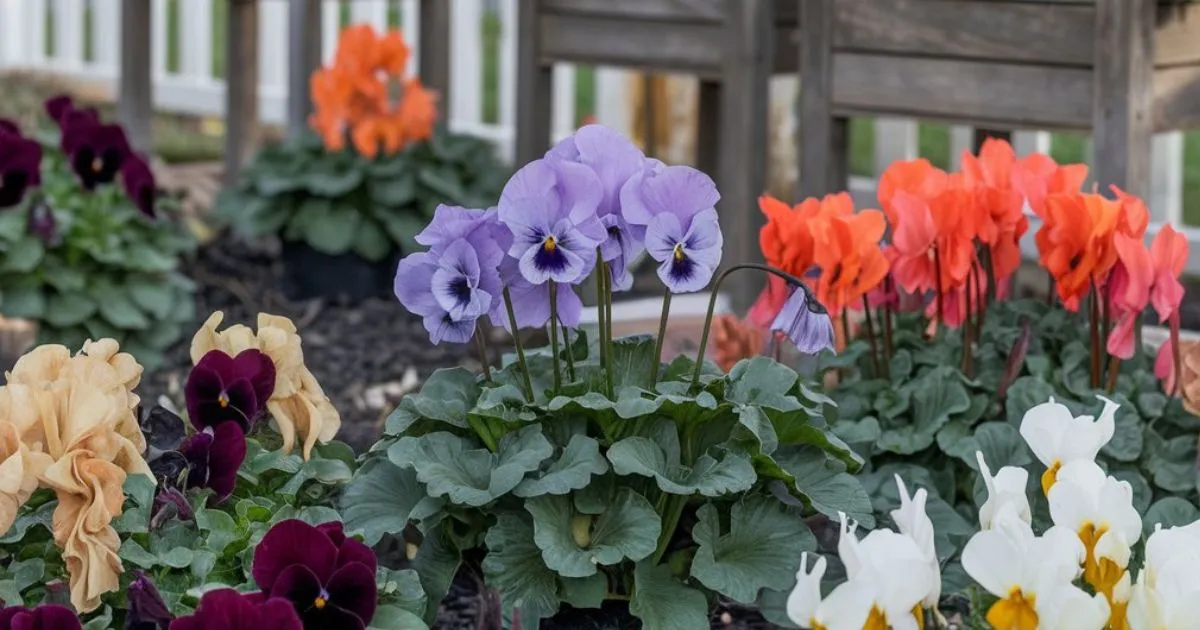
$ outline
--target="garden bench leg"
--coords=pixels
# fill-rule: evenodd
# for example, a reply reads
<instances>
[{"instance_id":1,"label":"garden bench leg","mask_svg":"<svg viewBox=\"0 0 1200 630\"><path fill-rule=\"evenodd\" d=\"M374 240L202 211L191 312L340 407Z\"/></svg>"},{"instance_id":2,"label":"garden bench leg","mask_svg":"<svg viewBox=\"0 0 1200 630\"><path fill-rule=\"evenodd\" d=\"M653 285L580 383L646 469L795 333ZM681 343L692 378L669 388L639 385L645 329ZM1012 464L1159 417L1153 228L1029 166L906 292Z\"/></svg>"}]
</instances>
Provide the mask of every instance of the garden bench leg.
<instances>
[{"instance_id":1,"label":"garden bench leg","mask_svg":"<svg viewBox=\"0 0 1200 630\"><path fill-rule=\"evenodd\" d=\"M1116 184L1131 194L1145 198L1149 195L1152 136L1153 69L1156 4L1154 0L1096 0L1096 43L1094 54L1093 115L1094 176L1102 191L1107 192L1109 185Z\"/></svg>"}]
</instances>

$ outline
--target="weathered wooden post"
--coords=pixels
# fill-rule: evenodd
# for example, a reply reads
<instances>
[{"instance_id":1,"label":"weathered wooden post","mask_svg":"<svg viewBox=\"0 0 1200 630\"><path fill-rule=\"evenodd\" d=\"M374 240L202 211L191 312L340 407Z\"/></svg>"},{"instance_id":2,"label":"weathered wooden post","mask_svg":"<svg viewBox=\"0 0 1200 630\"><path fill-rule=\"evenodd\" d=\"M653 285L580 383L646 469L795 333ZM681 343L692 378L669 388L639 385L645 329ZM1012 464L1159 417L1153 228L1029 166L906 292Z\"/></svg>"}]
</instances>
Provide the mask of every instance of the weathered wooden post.
<instances>
[{"instance_id":1,"label":"weathered wooden post","mask_svg":"<svg viewBox=\"0 0 1200 630\"><path fill-rule=\"evenodd\" d=\"M308 127L308 119L312 112L312 105L309 90L309 80L311 75L321 64L322 41L320 24L321 10L321 0L292 0L289 7L288 50L289 57L288 76L287 124L288 137L295 137L303 134Z\"/></svg>"},{"instance_id":2,"label":"weathered wooden post","mask_svg":"<svg viewBox=\"0 0 1200 630\"><path fill-rule=\"evenodd\" d=\"M551 114L552 65L542 63L540 33L538 21L540 0L521 0L518 11L517 99L515 156L517 164L523 164L538 158L549 148L551 140L550 122Z\"/></svg>"},{"instance_id":3,"label":"weathered wooden post","mask_svg":"<svg viewBox=\"0 0 1200 630\"><path fill-rule=\"evenodd\" d=\"M231 185L236 182L240 168L257 142L259 123L257 85L259 76L258 25L258 0L230 0L228 36L226 107L225 168L224 176L226 184Z\"/></svg>"},{"instance_id":4,"label":"weathered wooden post","mask_svg":"<svg viewBox=\"0 0 1200 630\"><path fill-rule=\"evenodd\" d=\"M421 0L420 7L419 66L419 74L424 85L436 91L442 104L447 107L450 100L451 62L450 57L451 9L453 0Z\"/></svg>"},{"instance_id":5,"label":"weathered wooden post","mask_svg":"<svg viewBox=\"0 0 1200 630\"><path fill-rule=\"evenodd\" d=\"M1146 198L1149 193L1152 131L1153 80L1154 76L1156 0L1096 0L1092 118L1092 134L1095 159L1094 177L1105 189L1109 183L1116 183L1132 194Z\"/></svg>"},{"instance_id":6,"label":"weathered wooden post","mask_svg":"<svg viewBox=\"0 0 1200 630\"><path fill-rule=\"evenodd\" d=\"M153 115L153 92L151 30L151 0L125 0L121 5L120 51L117 112L118 121L123 125L130 143L136 150L149 154L153 148L151 126Z\"/></svg>"}]
</instances>

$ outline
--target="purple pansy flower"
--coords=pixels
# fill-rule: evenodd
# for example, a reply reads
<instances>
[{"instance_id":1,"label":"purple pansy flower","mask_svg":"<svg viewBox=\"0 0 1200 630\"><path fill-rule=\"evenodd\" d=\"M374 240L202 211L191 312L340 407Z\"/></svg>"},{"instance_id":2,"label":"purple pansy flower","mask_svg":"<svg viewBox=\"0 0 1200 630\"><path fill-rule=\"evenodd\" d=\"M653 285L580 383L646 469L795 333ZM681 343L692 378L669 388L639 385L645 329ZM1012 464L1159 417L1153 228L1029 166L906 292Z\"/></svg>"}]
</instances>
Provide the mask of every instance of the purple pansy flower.
<instances>
[{"instance_id":1,"label":"purple pansy flower","mask_svg":"<svg viewBox=\"0 0 1200 630\"><path fill-rule=\"evenodd\" d=\"M167 630L171 622L175 617L169 610L157 589L147 575L140 570L134 570L135 578L130 584L127 591L128 603L128 609L124 626L124 630Z\"/></svg>"},{"instance_id":2,"label":"purple pansy flower","mask_svg":"<svg viewBox=\"0 0 1200 630\"><path fill-rule=\"evenodd\" d=\"M542 159L529 163L514 174L503 190L498 208L498 218L511 232L514 239L507 253L518 260L521 274L531 283L537 285L552 281L562 284L573 284L582 281L595 265L595 250L608 236L596 213L603 196L600 180L589 167L574 162Z\"/></svg>"},{"instance_id":3,"label":"purple pansy flower","mask_svg":"<svg viewBox=\"0 0 1200 630\"><path fill-rule=\"evenodd\" d=\"M646 159L642 152L620 133L602 125L593 124L582 127L573 135L560 142L546 154L547 158L579 163L589 167L600 180L602 195L597 214L606 231L606 238L601 249L603 259L610 264L614 291L628 290L632 286L633 278L627 267L642 250L641 238L630 229L621 212L620 190L630 178L645 169Z\"/></svg>"},{"instance_id":4,"label":"purple pansy flower","mask_svg":"<svg viewBox=\"0 0 1200 630\"><path fill-rule=\"evenodd\" d=\"M259 601L254 597L244 595L232 589L227 588L206 592L192 615L177 619L169 625L170 630L301 630L303 626L296 611L290 602L281 598L273 598Z\"/></svg>"},{"instance_id":5,"label":"purple pansy flower","mask_svg":"<svg viewBox=\"0 0 1200 630\"><path fill-rule=\"evenodd\" d=\"M476 320L489 312L502 291L498 270L504 256L499 246L488 235L486 230L434 246L430 251L410 255L401 260L394 283L395 294L402 304L411 312L424 318L424 325L435 345L443 341L466 344L474 333Z\"/></svg>"},{"instance_id":6,"label":"purple pansy flower","mask_svg":"<svg viewBox=\"0 0 1200 630\"><path fill-rule=\"evenodd\" d=\"M772 331L784 333L796 346L804 354L815 354L824 349L834 349L834 329L828 312L812 294L808 286L800 285L793 289L770 327Z\"/></svg>"},{"instance_id":7,"label":"purple pansy flower","mask_svg":"<svg viewBox=\"0 0 1200 630\"><path fill-rule=\"evenodd\" d=\"M213 350L202 356L189 374L185 387L185 395L190 423L198 429L216 426L228 421L236 422L244 433L248 433L274 390L276 375L274 363L265 353L255 349L247 349L233 357L220 350Z\"/></svg>"},{"instance_id":8,"label":"purple pansy flower","mask_svg":"<svg viewBox=\"0 0 1200 630\"><path fill-rule=\"evenodd\" d=\"M647 252L659 263L658 275L673 293L697 292L708 284L720 262L722 239L715 205L720 196L712 179L696 169L685 166L662 166L651 164L630 179L622 189L621 197L623 217L632 226L644 227Z\"/></svg>"},{"instance_id":9,"label":"purple pansy flower","mask_svg":"<svg viewBox=\"0 0 1200 630\"><path fill-rule=\"evenodd\" d=\"M363 630L373 619L377 603L375 556L365 544L344 535L340 523L331 523L316 527L294 518L274 525L255 549L252 574L265 597L281 597L291 601L306 629L335 628L347 630Z\"/></svg>"},{"instance_id":10,"label":"purple pansy flower","mask_svg":"<svg viewBox=\"0 0 1200 630\"><path fill-rule=\"evenodd\" d=\"M82 123L99 124L100 120L97 110L93 108L77 108L69 95L58 95L47 99L44 103L45 111L63 132L69 125Z\"/></svg>"},{"instance_id":11,"label":"purple pansy flower","mask_svg":"<svg viewBox=\"0 0 1200 630\"><path fill-rule=\"evenodd\" d=\"M110 183L114 181L129 153L129 146L123 129L117 124L72 124L64 128L64 145L69 155L70 164L78 177L83 188L90 191L100 185Z\"/></svg>"},{"instance_id":12,"label":"purple pansy flower","mask_svg":"<svg viewBox=\"0 0 1200 630\"><path fill-rule=\"evenodd\" d=\"M150 530L156 530L164 524L173 518L183 521L190 521L194 519L194 513L186 495L173 485L161 483L156 491L153 502L153 508L150 525ZM184 460L186 468L186 457Z\"/></svg>"},{"instance_id":13,"label":"purple pansy flower","mask_svg":"<svg viewBox=\"0 0 1200 630\"><path fill-rule=\"evenodd\" d=\"M29 212L28 229L30 233L40 238L46 246L53 246L61 242L61 235L58 229L57 220L49 205L44 202L35 202L30 205Z\"/></svg>"},{"instance_id":14,"label":"purple pansy flower","mask_svg":"<svg viewBox=\"0 0 1200 630\"><path fill-rule=\"evenodd\" d=\"M0 630L82 630L82 625L75 613L65 606L53 604L44 604L32 609L21 606L4 607L0 609Z\"/></svg>"},{"instance_id":15,"label":"purple pansy flower","mask_svg":"<svg viewBox=\"0 0 1200 630\"><path fill-rule=\"evenodd\" d=\"M22 136L15 131L0 132L0 209L15 206L23 200L27 191L41 184L40 167L42 156L42 146L35 141Z\"/></svg>"},{"instance_id":16,"label":"purple pansy flower","mask_svg":"<svg viewBox=\"0 0 1200 630\"><path fill-rule=\"evenodd\" d=\"M549 284L535 285L526 280L520 272L518 260L507 256L499 269L503 283L509 289L518 329L543 327L548 324L550 316ZM558 318L564 327L577 327L581 319L583 308L582 301L571 285L563 285L556 288ZM497 300L489 313L492 323L512 332L504 300Z\"/></svg>"},{"instance_id":17,"label":"purple pansy flower","mask_svg":"<svg viewBox=\"0 0 1200 630\"><path fill-rule=\"evenodd\" d=\"M141 212L148 217L152 218L156 217L155 204L157 192L155 177L147 161L132 151L123 161L121 167L121 178L128 197Z\"/></svg>"},{"instance_id":18,"label":"purple pansy flower","mask_svg":"<svg viewBox=\"0 0 1200 630\"><path fill-rule=\"evenodd\" d=\"M188 460L188 475L186 484L188 488L211 488L215 493L215 498L219 502L229 497L236 486L238 470L245 459L247 450L245 434L238 422L223 422L213 426L208 426L188 438L179 450Z\"/></svg>"},{"instance_id":19,"label":"purple pansy flower","mask_svg":"<svg viewBox=\"0 0 1200 630\"><path fill-rule=\"evenodd\" d=\"M5 135L20 135L19 127L14 120L4 118L0 118L0 136Z\"/></svg>"}]
</instances>

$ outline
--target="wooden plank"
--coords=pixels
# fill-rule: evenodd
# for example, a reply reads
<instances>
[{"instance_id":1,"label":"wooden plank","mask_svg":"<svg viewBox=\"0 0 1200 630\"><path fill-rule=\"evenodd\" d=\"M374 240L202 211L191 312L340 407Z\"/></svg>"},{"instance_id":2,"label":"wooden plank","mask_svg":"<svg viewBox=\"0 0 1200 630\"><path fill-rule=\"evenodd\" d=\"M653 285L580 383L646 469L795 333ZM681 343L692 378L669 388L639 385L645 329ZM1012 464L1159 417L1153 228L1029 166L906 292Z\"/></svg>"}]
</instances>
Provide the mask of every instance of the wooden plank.
<instances>
[{"instance_id":1,"label":"wooden plank","mask_svg":"<svg viewBox=\"0 0 1200 630\"><path fill-rule=\"evenodd\" d=\"M421 0L419 11L420 29L419 75L425 84L439 93L441 102L448 103L451 96L451 3L444 0Z\"/></svg>"},{"instance_id":2,"label":"wooden plank","mask_svg":"<svg viewBox=\"0 0 1200 630\"><path fill-rule=\"evenodd\" d=\"M1131 194L1147 198L1150 192L1153 63L1154 53L1155 0L1097 0L1096 29L1097 40L1107 44L1095 47L1095 70L1093 100L1093 129L1094 163L1092 171L1101 188L1106 189L1112 184L1119 185Z\"/></svg>"},{"instance_id":3,"label":"wooden plank","mask_svg":"<svg viewBox=\"0 0 1200 630\"><path fill-rule=\"evenodd\" d=\"M798 189L800 198L823 196L832 191L832 167L833 137L830 123L833 117L832 102L833 85L832 66L832 0L808 0L801 4L801 34L798 63L801 77L798 146L799 166Z\"/></svg>"},{"instance_id":4,"label":"wooden plank","mask_svg":"<svg viewBox=\"0 0 1200 630\"><path fill-rule=\"evenodd\" d=\"M1155 36L1155 65L1159 67L1174 65L1200 63L1200 4L1190 3L1160 8L1158 24Z\"/></svg>"},{"instance_id":5,"label":"wooden plank","mask_svg":"<svg viewBox=\"0 0 1200 630\"><path fill-rule=\"evenodd\" d=\"M136 150L149 153L152 149L151 121L153 117L153 92L151 42L151 0L127 0L121 4L121 21L119 89L117 108L117 118L124 127L130 143Z\"/></svg>"},{"instance_id":6,"label":"wooden plank","mask_svg":"<svg viewBox=\"0 0 1200 630\"><path fill-rule=\"evenodd\" d=\"M226 105L225 169L224 178L226 185L232 185L236 183L240 168L256 145L259 130L258 101L257 92L259 69L258 28L258 2L254 0L229 0L227 57L230 61L227 74Z\"/></svg>"},{"instance_id":7,"label":"wooden plank","mask_svg":"<svg viewBox=\"0 0 1200 630\"><path fill-rule=\"evenodd\" d=\"M1088 128L1091 121L1092 72L1082 69L848 53L836 53L833 62L835 110L846 114L886 114L968 122L974 124L1003 123L1004 127Z\"/></svg>"},{"instance_id":8,"label":"wooden plank","mask_svg":"<svg viewBox=\"0 0 1200 630\"><path fill-rule=\"evenodd\" d=\"M919 156L919 130L916 120L881 117L874 120L875 133L874 162L876 176L882 174L888 166L897 161L910 160Z\"/></svg>"},{"instance_id":9,"label":"wooden plank","mask_svg":"<svg viewBox=\"0 0 1200 630\"><path fill-rule=\"evenodd\" d=\"M294 0L289 6L288 25L288 46L289 56L287 80L287 128L289 137L298 137L308 129L308 120L313 110L309 87L310 76L321 66L322 41L321 0Z\"/></svg>"},{"instance_id":10,"label":"wooden plank","mask_svg":"<svg viewBox=\"0 0 1200 630\"><path fill-rule=\"evenodd\" d=\"M714 23L723 21L725 16L724 0L543 0L542 4L544 12L567 15L681 22L705 22Z\"/></svg>"},{"instance_id":11,"label":"wooden plank","mask_svg":"<svg viewBox=\"0 0 1200 630\"><path fill-rule=\"evenodd\" d=\"M539 0L520 0L518 13L517 44L517 97L516 164L524 164L542 156L550 145L550 133L552 70L550 64L542 61L541 43L544 39L538 27L545 27L539 16Z\"/></svg>"},{"instance_id":12,"label":"wooden plank","mask_svg":"<svg viewBox=\"0 0 1200 630\"><path fill-rule=\"evenodd\" d=\"M723 61L721 27L717 24L683 23L676 24L638 20L545 14L540 19L541 48L539 60L544 64L554 61L569 61L662 70L673 70L696 73L706 78L717 78Z\"/></svg>"},{"instance_id":13,"label":"wooden plank","mask_svg":"<svg viewBox=\"0 0 1200 630\"><path fill-rule=\"evenodd\" d=\"M709 174L716 173L718 168L720 152L719 147L719 136L722 94L721 83L717 81L701 80L699 84L697 129L696 144L696 165L699 170Z\"/></svg>"},{"instance_id":14,"label":"wooden plank","mask_svg":"<svg viewBox=\"0 0 1200 630\"><path fill-rule=\"evenodd\" d=\"M1152 121L1154 131L1162 131L1185 128L1200 125L1200 65L1192 65L1160 69L1154 72L1153 88L1154 98Z\"/></svg>"},{"instance_id":15,"label":"wooden plank","mask_svg":"<svg viewBox=\"0 0 1200 630\"><path fill-rule=\"evenodd\" d=\"M1001 61L1041 62L1057 65L1090 66L1092 59L1094 10L1089 6L973 0L837 0L833 26L835 48L842 50L868 51Z\"/></svg>"}]
</instances>

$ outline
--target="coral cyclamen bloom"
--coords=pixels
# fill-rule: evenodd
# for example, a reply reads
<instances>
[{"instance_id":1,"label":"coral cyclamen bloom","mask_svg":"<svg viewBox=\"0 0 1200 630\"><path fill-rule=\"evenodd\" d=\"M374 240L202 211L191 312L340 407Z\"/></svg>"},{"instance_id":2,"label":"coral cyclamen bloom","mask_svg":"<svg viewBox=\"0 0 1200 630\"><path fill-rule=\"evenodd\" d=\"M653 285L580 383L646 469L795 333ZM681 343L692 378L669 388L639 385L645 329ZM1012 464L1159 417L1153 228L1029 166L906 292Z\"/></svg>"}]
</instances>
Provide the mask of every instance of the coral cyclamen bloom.
<instances>
[{"instance_id":1,"label":"coral cyclamen bloom","mask_svg":"<svg viewBox=\"0 0 1200 630\"><path fill-rule=\"evenodd\" d=\"M1046 200L1050 195L1079 193L1088 174L1087 164L1059 165L1050 157L1042 153L1034 153L1016 161L1012 171L1013 185L1025 198L1025 202L1035 215L1042 218L1046 217Z\"/></svg>"},{"instance_id":2,"label":"coral cyclamen bloom","mask_svg":"<svg viewBox=\"0 0 1200 630\"><path fill-rule=\"evenodd\" d=\"M268 628L275 630L302 630L303 626L295 610L289 601L281 598L273 598L262 601L257 601L232 589L227 588L210 591L204 594L196 610L192 615L175 619L169 626L170 630L264 630Z\"/></svg>"},{"instance_id":3,"label":"coral cyclamen bloom","mask_svg":"<svg viewBox=\"0 0 1200 630\"><path fill-rule=\"evenodd\" d=\"M365 629L374 616L376 606L375 555L364 543L345 537L340 523L329 523L316 527L292 518L281 522L271 528L255 550L252 572L256 583L268 597L290 600L307 628Z\"/></svg>"},{"instance_id":4,"label":"coral cyclamen bloom","mask_svg":"<svg viewBox=\"0 0 1200 630\"><path fill-rule=\"evenodd\" d=\"M76 614L66 607L53 604L44 604L31 609L22 606L0 607L0 630L82 630L82 624Z\"/></svg>"},{"instance_id":5,"label":"coral cyclamen bloom","mask_svg":"<svg viewBox=\"0 0 1200 630\"><path fill-rule=\"evenodd\" d=\"M770 330L784 333L801 352L807 354L816 354L825 349L834 350L834 329L828 312L815 298L807 286L802 284L793 288L791 294L770 326Z\"/></svg>"},{"instance_id":6,"label":"coral cyclamen bloom","mask_svg":"<svg viewBox=\"0 0 1200 630\"><path fill-rule=\"evenodd\" d=\"M646 248L651 257L659 263L658 276L672 293L687 293L701 290L710 282L720 262L723 240L715 207L720 197L713 180L698 170L684 166L650 167L635 174L621 190L622 211L628 224L645 229Z\"/></svg>"},{"instance_id":7,"label":"coral cyclamen bloom","mask_svg":"<svg viewBox=\"0 0 1200 630\"><path fill-rule=\"evenodd\" d=\"M1080 460L1093 461L1102 447L1112 439L1115 429L1115 415L1119 405L1105 398L1097 396L1105 404L1098 419L1086 415L1075 418L1066 406L1051 399L1028 410L1023 417L1019 430L1022 437L1035 455L1047 468L1041 480L1043 491L1048 494L1055 482L1060 469L1069 463Z\"/></svg>"},{"instance_id":8,"label":"coral cyclamen bloom","mask_svg":"<svg viewBox=\"0 0 1200 630\"><path fill-rule=\"evenodd\" d=\"M759 198L759 207L767 219L767 223L760 231L760 247L768 264L795 276L803 277L815 261L814 243L811 224L817 217L830 216L849 216L854 214L853 202L847 193L826 196L822 199L809 198L792 207L772 197L765 195Z\"/></svg>"},{"instance_id":9,"label":"coral cyclamen bloom","mask_svg":"<svg viewBox=\"0 0 1200 630\"><path fill-rule=\"evenodd\" d=\"M1117 251L1113 241L1121 213L1121 204L1098 195L1077 193L1069 195L1053 195L1046 200L1045 223L1035 236L1042 265L1054 279L1058 295L1067 309L1077 310L1080 299L1095 285L1101 284L1117 260Z\"/></svg>"},{"instance_id":10,"label":"coral cyclamen bloom","mask_svg":"<svg viewBox=\"0 0 1200 630\"><path fill-rule=\"evenodd\" d=\"M887 228L883 216L878 210L864 210L850 216L836 215L819 217L813 221L812 230L816 245L815 264L822 269L815 288L816 299L834 316L838 316L847 308L861 303L864 296L879 284L888 274L889 264L878 244Z\"/></svg>"},{"instance_id":11,"label":"coral cyclamen bloom","mask_svg":"<svg viewBox=\"0 0 1200 630\"><path fill-rule=\"evenodd\" d=\"M721 369L726 372L730 371L736 363L744 359L759 355L763 351L764 341L763 329L746 322L738 320L734 315L724 314L713 317L711 333L713 340L714 360Z\"/></svg>"},{"instance_id":12,"label":"coral cyclamen bloom","mask_svg":"<svg viewBox=\"0 0 1200 630\"><path fill-rule=\"evenodd\" d=\"M213 350L202 356L189 374L185 387L185 394L190 422L198 429L216 426L224 422L233 422L239 425L244 433L248 433L259 416L274 390L276 378L275 366L269 357L257 349L246 349L234 357L220 350Z\"/></svg>"}]
</instances>

